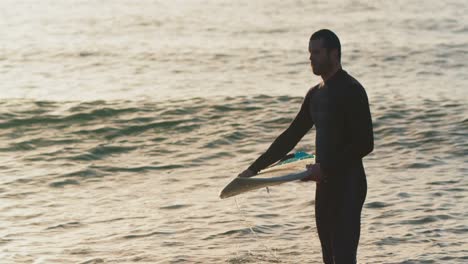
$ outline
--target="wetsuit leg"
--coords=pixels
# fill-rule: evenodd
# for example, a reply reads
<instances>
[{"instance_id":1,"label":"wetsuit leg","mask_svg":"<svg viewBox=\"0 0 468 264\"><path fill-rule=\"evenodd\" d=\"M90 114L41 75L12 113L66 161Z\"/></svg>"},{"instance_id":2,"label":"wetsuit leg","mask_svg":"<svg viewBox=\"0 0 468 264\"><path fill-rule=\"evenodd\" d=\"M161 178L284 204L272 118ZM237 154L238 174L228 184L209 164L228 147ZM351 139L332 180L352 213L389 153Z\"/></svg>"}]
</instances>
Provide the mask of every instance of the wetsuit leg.
<instances>
[{"instance_id":1,"label":"wetsuit leg","mask_svg":"<svg viewBox=\"0 0 468 264\"><path fill-rule=\"evenodd\" d=\"M367 190L367 185L364 171L361 165L351 170L342 177L338 183L325 183L317 184L315 207L317 229L322 248L323 262L329 264L356 263L356 255L360 234L360 217Z\"/></svg>"},{"instance_id":2,"label":"wetsuit leg","mask_svg":"<svg viewBox=\"0 0 468 264\"><path fill-rule=\"evenodd\" d=\"M366 178L362 164L357 168L350 170L349 174L344 177L343 182L345 183L342 196L340 196L341 200L336 203L339 204L337 214L333 217L337 220L335 223L332 240L332 247L334 260L333 264L356 264L356 259L357 251L360 235L361 213L367 192L367 185Z\"/></svg>"},{"instance_id":3,"label":"wetsuit leg","mask_svg":"<svg viewBox=\"0 0 468 264\"><path fill-rule=\"evenodd\" d=\"M316 190L315 205L315 215L316 223L318 234L320 241L322 250L323 262L326 264L333 264L333 246L332 242L333 216L333 212L335 209L333 204L334 200L331 199L331 195L330 185L326 183L317 184Z\"/></svg>"}]
</instances>

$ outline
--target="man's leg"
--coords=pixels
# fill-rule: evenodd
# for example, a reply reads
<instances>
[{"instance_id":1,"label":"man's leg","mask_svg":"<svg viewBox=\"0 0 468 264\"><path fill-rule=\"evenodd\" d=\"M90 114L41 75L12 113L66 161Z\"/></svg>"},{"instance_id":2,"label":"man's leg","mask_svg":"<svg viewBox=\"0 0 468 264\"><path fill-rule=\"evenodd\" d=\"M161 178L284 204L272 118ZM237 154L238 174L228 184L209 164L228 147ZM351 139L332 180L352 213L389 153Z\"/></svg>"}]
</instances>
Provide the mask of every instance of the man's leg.
<instances>
[{"instance_id":1,"label":"man's leg","mask_svg":"<svg viewBox=\"0 0 468 264\"><path fill-rule=\"evenodd\" d=\"M316 223L318 234L320 241L322 250L323 262L326 264L333 264L332 237L332 223L333 219L331 218L333 215L331 211L330 188L326 183L322 183L317 185L316 189L315 206L315 215Z\"/></svg>"},{"instance_id":2,"label":"man's leg","mask_svg":"<svg viewBox=\"0 0 468 264\"><path fill-rule=\"evenodd\" d=\"M334 264L352 264L356 263L357 250L360 236L360 220L362 208L364 203L367 191L367 185L365 175L363 173L359 175L347 175L345 182L342 199L339 204L337 213L334 217L337 221L333 229L332 248L334 255Z\"/></svg>"}]
</instances>

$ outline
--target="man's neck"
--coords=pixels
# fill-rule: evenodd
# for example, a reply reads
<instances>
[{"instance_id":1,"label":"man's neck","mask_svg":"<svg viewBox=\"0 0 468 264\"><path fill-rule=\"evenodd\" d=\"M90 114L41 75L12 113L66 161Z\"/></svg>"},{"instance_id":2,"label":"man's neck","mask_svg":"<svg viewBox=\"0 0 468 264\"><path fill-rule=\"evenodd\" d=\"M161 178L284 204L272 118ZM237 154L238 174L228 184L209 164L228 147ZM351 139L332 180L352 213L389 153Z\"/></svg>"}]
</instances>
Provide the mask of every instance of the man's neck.
<instances>
[{"instance_id":1,"label":"man's neck","mask_svg":"<svg viewBox=\"0 0 468 264\"><path fill-rule=\"evenodd\" d=\"M321 77L323 81L324 82L325 82L331 78L333 76L340 70L342 69L341 65L336 65L336 66L332 68L329 72L322 74Z\"/></svg>"}]
</instances>

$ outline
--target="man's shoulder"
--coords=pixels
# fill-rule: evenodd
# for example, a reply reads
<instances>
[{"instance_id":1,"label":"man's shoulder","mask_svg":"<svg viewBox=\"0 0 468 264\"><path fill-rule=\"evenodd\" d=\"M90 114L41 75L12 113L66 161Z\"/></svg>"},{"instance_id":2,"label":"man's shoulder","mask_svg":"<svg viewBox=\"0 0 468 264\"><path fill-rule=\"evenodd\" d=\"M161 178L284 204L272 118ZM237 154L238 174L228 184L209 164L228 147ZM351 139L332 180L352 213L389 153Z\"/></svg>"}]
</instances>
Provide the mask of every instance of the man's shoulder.
<instances>
[{"instance_id":1,"label":"man's shoulder","mask_svg":"<svg viewBox=\"0 0 468 264\"><path fill-rule=\"evenodd\" d=\"M355 78L351 75L347 73L346 74L345 83L346 84L341 87L344 89L346 95L348 96L352 94L360 94L364 93L365 95L365 89L361 83Z\"/></svg>"},{"instance_id":2,"label":"man's shoulder","mask_svg":"<svg viewBox=\"0 0 468 264\"><path fill-rule=\"evenodd\" d=\"M320 84L318 84L310 88L309 89L306 95L306 97L312 96L313 93L318 89L319 89Z\"/></svg>"},{"instance_id":3,"label":"man's shoulder","mask_svg":"<svg viewBox=\"0 0 468 264\"><path fill-rule=\"evenodd\" d=\"M315 85L317 86L314 86L310 88L309 89L306 94L303 101L303 105L307 105L311 102L313 95L315 92L319 87L319 85Z\"/></svg>"},{"instance_id":4,"label":"man's shoulder","mask_svg":"<svg viewBox=\"0 0 468 264\"><path fill-rule=\"evenodd\" d=\"M345 72L346 74L345 81L348 86L350 86L358 88L364 88L361 84L356 78L349 74L350 73Z\"/></svg>"}]
</instances>

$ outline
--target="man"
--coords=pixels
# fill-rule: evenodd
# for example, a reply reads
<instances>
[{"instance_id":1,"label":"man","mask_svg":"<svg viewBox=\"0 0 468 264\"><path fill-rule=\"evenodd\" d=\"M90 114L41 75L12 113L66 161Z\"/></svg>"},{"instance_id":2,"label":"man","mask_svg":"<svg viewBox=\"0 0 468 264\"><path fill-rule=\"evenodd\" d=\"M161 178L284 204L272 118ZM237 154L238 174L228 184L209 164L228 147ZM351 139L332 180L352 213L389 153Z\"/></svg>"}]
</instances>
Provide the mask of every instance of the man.
<instances>
[{"instance_id":1,"label":"man","mask_svg":"<svg viewBox=\"0 0 468 264\"><path fill-rule=\"evenodd\" d=\"M316 163L306 166L310 174L305 180L316 181L315 213L317 230L321 244L324 263L328 264L355 263L360 233L360 215L367 191L367 183L362 158L373 151L373 130L367 95L361 84L341 68L341 47L339 39L332 31L324 29L316 32L311 36L309 43L310 60L313 73L321 76L323 82L310 89L305 97L299 112L291 124L251 166L238 177L252 177L261 170L279 160L292 150L305 134L315 125L316 129Z\"/></svg>"}]
</instances>

